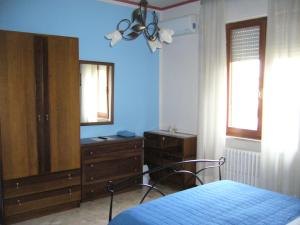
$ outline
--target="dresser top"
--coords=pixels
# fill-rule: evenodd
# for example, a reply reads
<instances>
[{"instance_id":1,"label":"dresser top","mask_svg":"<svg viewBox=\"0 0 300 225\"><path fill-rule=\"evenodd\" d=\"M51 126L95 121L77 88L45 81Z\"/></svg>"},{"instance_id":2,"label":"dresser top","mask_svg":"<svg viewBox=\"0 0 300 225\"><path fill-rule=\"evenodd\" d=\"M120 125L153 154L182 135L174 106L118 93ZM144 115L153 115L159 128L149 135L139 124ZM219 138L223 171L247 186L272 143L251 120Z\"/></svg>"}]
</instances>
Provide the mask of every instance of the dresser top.
<instances>
[{"instance_id":1,"label":"dresser top","mask_svg":"<svg viewBox=\"0 0 300 225\"><path fill-rule=\"evenodd\" d=\"M113 136L105 136L89 138L80 139L80 144L83 145L103 144L108 143L120 142L138 140L142 139L144 138L139 136L131 137L122 137L115 135Z\"/></svg>"},{"instance_id":2,"label":"dresser top","mask_svg":"<svg viewBox=\"0 0 300 225\"><path fill-rule=\"evenodd\" d=\"M172 132L165 130L156 130L154 131L148 131L144 133L148 133L161 135L173 137L180 138L192 138L196 137L196 135L183 133L177 132Z\"/></svg>"}]
</instances>

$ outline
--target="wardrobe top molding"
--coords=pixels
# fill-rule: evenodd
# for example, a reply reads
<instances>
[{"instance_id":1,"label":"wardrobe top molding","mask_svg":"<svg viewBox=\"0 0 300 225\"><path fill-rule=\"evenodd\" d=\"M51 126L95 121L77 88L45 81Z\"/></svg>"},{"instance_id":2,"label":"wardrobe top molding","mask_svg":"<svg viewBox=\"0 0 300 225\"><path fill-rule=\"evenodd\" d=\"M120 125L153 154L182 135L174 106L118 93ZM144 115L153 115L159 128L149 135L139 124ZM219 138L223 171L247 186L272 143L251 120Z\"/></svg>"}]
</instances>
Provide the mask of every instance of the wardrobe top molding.
<instances>
[{"instance_id":1,"label":"wardrobe top molding","mask_svg":"<svg viewBox=\"0 0 300 225\"><path fill-rule=\"evenodd\" d=\"M0 32L11 32L25 34L37 35L43 37L62 37L74 39L78 39L78 37L72 36L56 35L52 34L48 34L42 33L44 34L38 33L26 32L22 31L8 30L6 30L0 29Z\"/></svg>"}]
</instances>

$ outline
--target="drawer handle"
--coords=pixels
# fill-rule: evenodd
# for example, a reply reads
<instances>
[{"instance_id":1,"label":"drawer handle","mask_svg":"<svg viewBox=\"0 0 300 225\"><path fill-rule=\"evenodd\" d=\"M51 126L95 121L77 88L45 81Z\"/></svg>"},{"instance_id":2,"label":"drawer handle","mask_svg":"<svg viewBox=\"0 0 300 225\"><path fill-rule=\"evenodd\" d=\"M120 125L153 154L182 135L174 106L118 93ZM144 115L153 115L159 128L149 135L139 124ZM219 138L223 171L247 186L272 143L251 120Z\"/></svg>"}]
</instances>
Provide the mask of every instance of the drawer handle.
<instances>
[{"instance_id":1,"label":"drawer handle","mask_svg":"<svg viewBox=\"0 0 300 225\"><path fill-rule=\"evenodd\" d=\"M166 139L163 135L162 139L163 143L163 145Z\"/></svg>"},{"instance_id":2,"label":"drawer handle","mask_svg":"<svg viewBox=\"0 0 300 225\"><path fill-rule=\"evenodd\" d=\"M90 164L90 167L93 168L94 166L94 164Z\"/></svg>"},{"instance_id":3,"label":"drawer handle","mask_svg":"<svg viewBox=\"0 0 300 225\"><path fill-rule=\"evenodd\" d=\"M93 155L95 153L92 151L91 150L90 155Z\"/></svg>"},{"instance_id":4,"label":"drawer handle","mask_svg":"<svg viewBox=\"0 0 300 225\"><path fill-rule=\"evenodd\" d=\"M72 198L72 189L68 189L69 197L71 200Z\"/></svg>"},{"instance_id":5,"label":"drawer handle","mask_svg":"<svg viewBox=\"0 0 300 225\"><path fill-rule=\"evenodd\" d=\"M92 193L94 193L94 190L92 189L89 191Z\"/></svg>"},{"instance_id":6,"label":"drawer handle","mask_svg":"<svg viewBox=\"0 0 300 225\"><path fill-rule=\"evenodd\" d=\"M17 200L17 203L20 207L22 205L21 200Z\"/></svg>"},{"instance_id":7,"label":"drawer handle","mask_svg":"<svg viewBox=\"0 0 300 225\"><path fill-rule=\"evenodd\" d=\"M90 180L94 180L94 177L90 177Z\"/></svg>"},{"instance_id":8,"label":"drawer handle","mask_svg":"<svg viewBox=\"0 0 300 225\"><path fill-rule=\"evenodd\" d=\"M137 149L137 145L134 145L134 148Z\"/></svg>"},{"instance_id":9,"label":"drawer handle","mask_svg":"<svg viewBox=\"0 0 300 225\"><path fill-rule=\"evenodd\" d=\"M72 174L68 174L68 180L72 180Z\"/></svg>"},{"instance_id":10,"label":"drawer handle","mask_svg":"<svg viewBox=\"0 0 300 225\"><path fill-rule=\"evenodd\" d=\"M16 184L16 188L19 189L20 187L20 183L18 181Z\"/></svg>"}]
</instances>

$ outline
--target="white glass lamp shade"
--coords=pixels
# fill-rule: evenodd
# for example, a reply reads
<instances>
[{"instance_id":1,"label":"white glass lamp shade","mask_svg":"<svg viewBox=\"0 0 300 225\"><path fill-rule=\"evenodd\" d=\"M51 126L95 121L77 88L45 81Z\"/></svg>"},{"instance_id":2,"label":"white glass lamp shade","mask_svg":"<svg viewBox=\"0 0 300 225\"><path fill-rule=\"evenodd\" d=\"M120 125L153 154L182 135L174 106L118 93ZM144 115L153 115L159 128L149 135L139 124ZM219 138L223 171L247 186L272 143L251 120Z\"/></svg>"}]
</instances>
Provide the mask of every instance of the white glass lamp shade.
<instances>
[{"instance_id":1,"label":"white glass lamp shade","mask_svg":"<svg viewBox=\"0 0 300 225\"><path fill-rule=\"evenodd\" d=\"M161 49L162 48L162 44L158 39L154 41L150 41L149 39L148 44L152 52L155 52L157 48L158 49Z\"/></svg>"},{"instance_id":2,"label":"white glass lamp shade","mask_svg":"<svg viewBox=\"0 0 300 225\"><path fill-rule=\"evenodd\" d=\"M160 40L161 42L165 42L169 44L172 43L173 39L172 36L174 35L174 31L170 29L166 29L162 28L159 30L159 34Z\"/></svg>"},{"instance_id":3,"label":"white glass lamp shade","mask_svg":"<svg viewBox=\"0 0 300 225\"><path fill-rule=\"evenodd\" d=\"M122 39L122 37L121 33L117 30L115 31L114 31L110 33L105 36L107 39L111 40L110 44L112 48L113 46L114 48L114 45Z\"/></svg>"}]
</instances>

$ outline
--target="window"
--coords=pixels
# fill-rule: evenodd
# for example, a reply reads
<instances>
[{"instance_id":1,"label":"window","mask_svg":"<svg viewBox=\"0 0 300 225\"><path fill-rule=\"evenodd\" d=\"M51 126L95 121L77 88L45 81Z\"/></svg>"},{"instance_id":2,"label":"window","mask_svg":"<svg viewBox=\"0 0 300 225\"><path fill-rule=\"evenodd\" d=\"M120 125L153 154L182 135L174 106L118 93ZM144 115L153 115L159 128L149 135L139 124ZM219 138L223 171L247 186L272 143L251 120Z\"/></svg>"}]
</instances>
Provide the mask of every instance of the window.
<instances>
[{"instance_id":1,"label":"window","mask_svg":"<svg viewBox=\"0 0 300 225\"><path fill-rule=\"evenodd\" d=\"M262 117L262 97L263 85L264 67L267 17L239 22L226 24L227 54L227 82L228 86L227 105L227 135L255 139L261 139Z\"/></svg>"},{"instance_id":2,"label":"window","mask_svg":"<svg viewBox=\"0 0 300 225\"><path fill-rule=\"evenodd\" d=\"M110 63L95 62L87 61L80 61L81 85L80 84L81 106L81 125L109 124L113 124L113 91L114 69L114 64Z\"/></svg>"}]
</instances>

